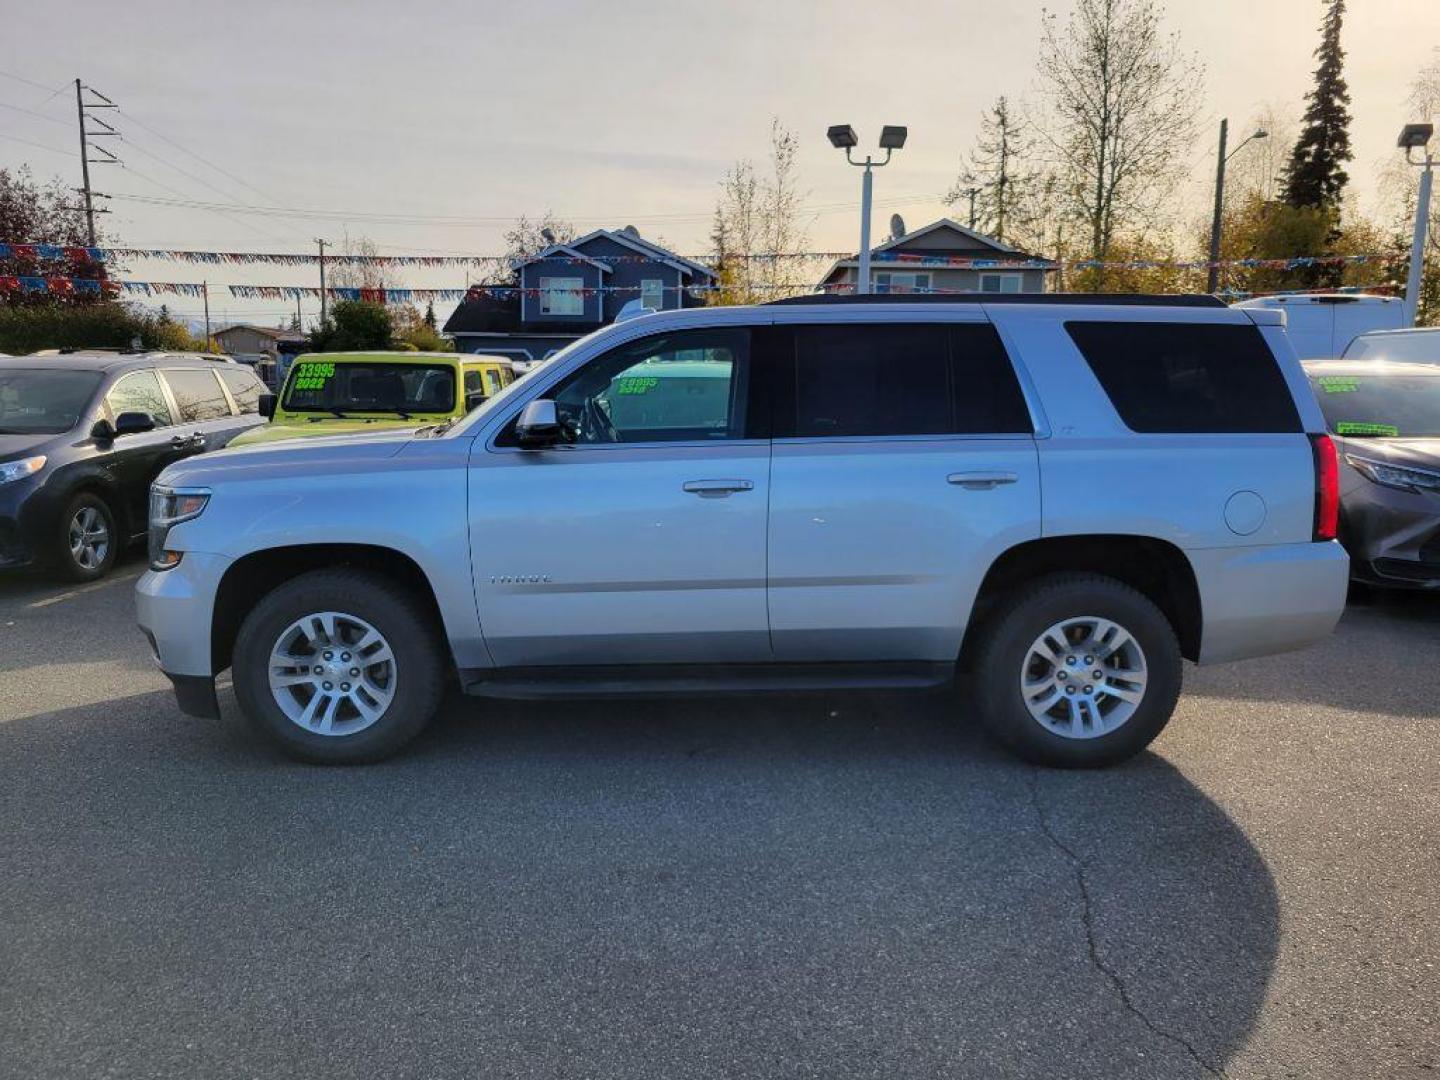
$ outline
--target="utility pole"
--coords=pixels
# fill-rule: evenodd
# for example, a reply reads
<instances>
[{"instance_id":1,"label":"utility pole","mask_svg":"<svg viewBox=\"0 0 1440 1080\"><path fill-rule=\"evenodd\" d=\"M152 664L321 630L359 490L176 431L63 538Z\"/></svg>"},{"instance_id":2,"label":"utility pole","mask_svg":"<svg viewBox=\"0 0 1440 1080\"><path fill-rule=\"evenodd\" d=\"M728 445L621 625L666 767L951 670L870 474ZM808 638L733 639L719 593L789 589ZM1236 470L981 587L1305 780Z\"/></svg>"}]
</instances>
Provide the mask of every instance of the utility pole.
<instances>
[{"instance_id":1,"label":"utility pole","mask_svg":"<svg viewBox=\"0 0 1440 1080\"><path fill-rule=\"evenodd\" d=\"M1397 145L1406 150L1406 163L1422 169L1417 195L1416 213L1404 303L1404 326L1415 326L1423 275L1423 266L1432 190L1433 170L1438 158L1428 149L1433 133L1433 125L1429 123L1406 124ZM1412 150L1420 149L1423 156L1419 162L1413 159Z\"/></svg>"},{"instance_id":2,"label":"utility pole","mask_svg":"<svg viewBox=\"0 0 1440 1080\"><path fill-rule=\"evenodd\" d=\"M1206 292L1216 294L1219 284L1220 258L1223 202L1226 165L1229 159L1252 140L1269 138L1268 132L1259 128L1227 155L1228 118L1220 120L1214 201Z\"/></svg>"},{"instance_id":3,"label":"utility pole","mask_svg":"<svg viewBox=\"0 0 1440 1080\"><path fill-rule=\"evenodd\" d=\"M327 321L327 303L325 277L325 252L326 242L322 239L316 239L319 249L320 307L321 305L320 320L322 329Z\"/></svg>"},{"instance_id":4,"label":"utility pole","mask_svg":"<svg viewBox=\"0 0 1440 1080\"><path fill-rule=\"evenodd\" d=\"M205 351L208 352L211 346L211 329L208 298L208 280L202 282L202 291L204 299L205 339Z\"/></svg>"},{"instance_id":5,"label":"utility pole","mask_svg":"<svg viewBox=\"0 0 1440 1080\"><path fill-rule=\"evenodd\" d=\"M303 317L301 307L301 300L300 295L297 291L296 298L297 309L296 316L296 323L297 331L303 332Z\"/></svg>"},{"instance_id":6,"label":"utility pole","mask_svg":"<svg viewBox=\"0 0 1440 1080\"><path fill-rule=\"evenodd\" d=\"M97 159L96 164L119 163L118 159L107 149L93 145L90 141L92 136L119 135L115 128L97 117L88 117L88 109L118 108L112 101L92 88L85 86L78 77L74 79L81 150L83 187L79 190L83 195L87 226L88 244L92 247L96 245L94 194L90 178L90 151L94 149L105 156ZM92 132L87 129L87 118L95 121L103 130ZM85 96L87 92L99 101L86 101Z\"/></svg>"}]
</instances>

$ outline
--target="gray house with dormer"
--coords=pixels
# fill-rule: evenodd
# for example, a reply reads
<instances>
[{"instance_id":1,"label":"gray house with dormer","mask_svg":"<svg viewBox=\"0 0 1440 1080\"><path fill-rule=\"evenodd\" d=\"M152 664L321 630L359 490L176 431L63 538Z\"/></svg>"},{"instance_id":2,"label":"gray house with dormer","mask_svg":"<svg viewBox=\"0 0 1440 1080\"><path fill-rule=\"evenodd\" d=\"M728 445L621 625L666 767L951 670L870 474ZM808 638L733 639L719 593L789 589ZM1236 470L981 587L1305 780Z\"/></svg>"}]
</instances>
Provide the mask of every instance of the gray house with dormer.
<instances>
[{"instance_id":1,"label":"gray house with dormer","mask_svg":"<svg viewBox=\"0 0 1440 1080\"><path fill-rule=\"evenodd\" d=\"M613 321L625 304L638 299L645 307L661 311L704 304L707 289L719 280L716 271L643 239L632 226L617 230L598 230L563 244L555 243L515 264L516 287L483 286L473 289L447 321L442 331L455 340L458 351L502 355L524 362L540 361L572 341Z\"/></svg>"},{"instance_id":2,"label":"gray house with dormer","mask_svg":"<svg viewBox=\"0 0 1440 1080\"><path fill-rule=\"evenodd\" d=\"M1008 245L949 219L942 219L891 239L871 249L872 291L876 293L941 292L986 293L1029 293L1046 291L1049 276L1059 269L1058 263ZM834 262L817 286L821 292L853 293L858 280L859 257L853 256Z\"/></svg>"}]
</instances>

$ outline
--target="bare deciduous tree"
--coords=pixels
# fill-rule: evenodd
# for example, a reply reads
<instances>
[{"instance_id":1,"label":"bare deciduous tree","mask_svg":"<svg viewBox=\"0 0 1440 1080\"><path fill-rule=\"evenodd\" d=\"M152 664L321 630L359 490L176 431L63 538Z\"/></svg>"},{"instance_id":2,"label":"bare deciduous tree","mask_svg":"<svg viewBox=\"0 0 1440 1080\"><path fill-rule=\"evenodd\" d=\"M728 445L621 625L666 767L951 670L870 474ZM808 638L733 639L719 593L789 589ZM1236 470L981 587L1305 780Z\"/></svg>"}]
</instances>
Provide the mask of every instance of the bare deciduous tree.
<instances>
[{"instance_id":1,"label":"bare deciduous tree","mask_svg":"<svg viewBox=\"0 0 1440 1080\"><path fill-rule=\"evenodd\" d=\"M1005 96L1000 96L983 116L980 134L961 174L945 198L946 205L966 204L967 214L972 192L974 200L974 227L1002 242L1017 243L1033 232L1037 178L1032 163L1033 141L1030 124L1020 119Z\"/></svg>"},{"instance_id":2,"label":"bare deciduous tree","mask_svg":"<svg viewBox=\"0 0 1440 1080\"><path fill-rule=\"evenodd\" d=\"M1060 178L1057 189L1070 197L1070 211L1086 229L1089 258L1106 259L1116 236L1125 231L1143 234L1185 173L1185 159L1194 141L1197 113L1202 96L1203 68L1198 58L1182 49L1177 37L1162 29L1162 9L1152 0L1078 0L1071 15L1063 24L1053 12L1046 12L1038 71L1049 111L1039 129ZM1103 272L1094 284L1103 288Z\"/></svg>"},{"instance_id":3,"label":"bare deciduous tree","mask_svg":"<svg viewBox=\"0 0 1440 1080\"><path fill-rule=\"evenodd\" d=\"M722 285L715 298L719 303L750 303L782 295L791 283L802 281L794 255L803 251L808 239L801 211L805 193L799 189L797 175L798 137L776 118L771 123L768 169L763 177L749 160L740 160L723 176L712 229L712 240Z\"/></svg>"}]
</instances>

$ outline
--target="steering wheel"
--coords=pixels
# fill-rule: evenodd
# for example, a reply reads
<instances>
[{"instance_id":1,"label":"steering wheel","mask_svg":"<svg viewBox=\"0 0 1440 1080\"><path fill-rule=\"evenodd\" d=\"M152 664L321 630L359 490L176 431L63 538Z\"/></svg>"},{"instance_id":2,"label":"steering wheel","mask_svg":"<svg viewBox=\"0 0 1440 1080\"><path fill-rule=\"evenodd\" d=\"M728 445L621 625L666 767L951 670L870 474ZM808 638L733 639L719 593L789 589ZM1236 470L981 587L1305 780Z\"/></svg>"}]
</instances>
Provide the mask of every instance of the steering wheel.
<instances>
[{"instance_id":1,"label":"steering wheel","mask_svg":"<svg viewBox=\"0 0 1440 1080\"><path fill-rule=\"evenodd\" d=\"M583 408L582 436L586 442L603 442L618 443L622 441L618 431L598 403L597 398L586 398Z\"/></svg>"}]
</instances>

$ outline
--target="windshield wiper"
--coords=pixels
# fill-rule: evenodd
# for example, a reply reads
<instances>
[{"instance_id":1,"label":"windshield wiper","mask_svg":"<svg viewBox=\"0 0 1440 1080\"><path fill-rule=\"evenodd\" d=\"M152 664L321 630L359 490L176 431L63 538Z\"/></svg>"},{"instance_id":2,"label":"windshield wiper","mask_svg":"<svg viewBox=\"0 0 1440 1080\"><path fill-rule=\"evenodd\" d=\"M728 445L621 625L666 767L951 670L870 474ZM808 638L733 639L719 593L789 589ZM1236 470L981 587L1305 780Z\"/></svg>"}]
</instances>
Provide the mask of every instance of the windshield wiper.
<instances>
[{"instance_id":1,"label":"windshield wiper","mask_svg":"<svg viewBox=\"0 0 1440 1080\"><path fill-rule=\"evenodd\" d=\"M340 409L335 407L328 407L328 411L336 417L343 419L347 419L348 417L346 413Z\"/></svg>"}]
</instances>

